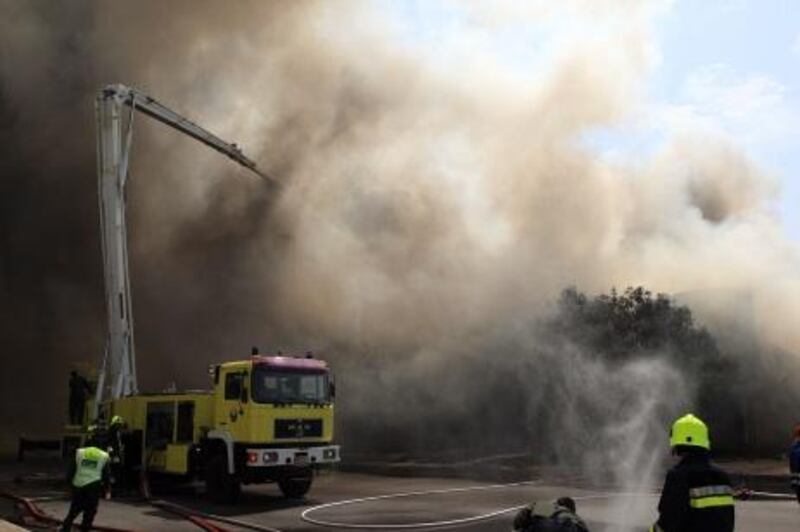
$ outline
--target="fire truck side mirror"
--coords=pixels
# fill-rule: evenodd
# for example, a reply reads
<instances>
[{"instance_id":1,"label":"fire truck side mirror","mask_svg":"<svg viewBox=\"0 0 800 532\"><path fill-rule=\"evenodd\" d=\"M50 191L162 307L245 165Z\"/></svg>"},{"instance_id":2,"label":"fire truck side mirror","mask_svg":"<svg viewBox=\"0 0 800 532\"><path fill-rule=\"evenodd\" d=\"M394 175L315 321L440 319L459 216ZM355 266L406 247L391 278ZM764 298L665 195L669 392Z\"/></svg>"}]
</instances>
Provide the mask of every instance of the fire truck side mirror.
<instances>
[{"instance_id":1,"label":"fire truck side mirror","mask_svg":"<svg viewBox=\"0 0 800 532\"><path fill-rule=\"evenodd\" d=\"M240 401L243 403L247 403L248 401L248 390L247 386L243 384L241 387Z\"/></svg>"},{"instance_id":2,"label":"fire truck side mirror","mask_svg":"<svg viewBox=\"0 0 800 532\"><path fill-rule=\"evenodd\" d=\"M335 393L336 387L334 382L330 382L329 385L329 394L331 399L333 399L335 397Z\"/></svg>"}]
</instances>

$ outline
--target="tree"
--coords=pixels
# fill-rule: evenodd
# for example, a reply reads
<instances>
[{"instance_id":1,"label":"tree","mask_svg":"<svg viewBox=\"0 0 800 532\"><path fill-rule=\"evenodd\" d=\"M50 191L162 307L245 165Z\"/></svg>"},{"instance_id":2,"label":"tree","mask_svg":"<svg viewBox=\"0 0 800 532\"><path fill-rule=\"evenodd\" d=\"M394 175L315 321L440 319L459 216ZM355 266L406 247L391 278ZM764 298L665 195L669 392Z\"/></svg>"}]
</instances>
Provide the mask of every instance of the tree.
<instances>
[{"instance_id":1,"label":"tree","mask_svg":"<svg viewBox=\"0 0 800 532\"><path fill-rule=\"evenodd\" d=\"M737 437L735 425L736 416L741 417L737 388L740 376L733 358L721 353L714 338L705 328L697 326L688 307L675 304L669 297L663 294L654 295L643 287L629 287L620 295L616 290L590 298L573 287L563 290L555 314L544 322L545 337L555 345L567 343L577 346L591 357L597 357L610 364L621 364L647 357L660 357L666 360L683 375L696 392L691 402L693 410L715 426L716 433L727 447L735 447L741 438Z\"/></svg>"},{"instance_id":2,"label":"tree","mask_svg":"<svg viewBox=\"0 0 800 532\"><path fill-rule=\"evenodd\" d=\"M607 360L623 362L635 357L655 353L666 353L680 365L687 365L699 370L719 369L722 359L715 341L705 328L696 328L689 307L676 305L664 294L653 295L649 290L640 287L628 287L621 295L613 288L610 293L590 298L573 287L565 289L561 294L555 315L545 322L545 329L558 338L571 341Z\"/></svg>"}]
</instances>

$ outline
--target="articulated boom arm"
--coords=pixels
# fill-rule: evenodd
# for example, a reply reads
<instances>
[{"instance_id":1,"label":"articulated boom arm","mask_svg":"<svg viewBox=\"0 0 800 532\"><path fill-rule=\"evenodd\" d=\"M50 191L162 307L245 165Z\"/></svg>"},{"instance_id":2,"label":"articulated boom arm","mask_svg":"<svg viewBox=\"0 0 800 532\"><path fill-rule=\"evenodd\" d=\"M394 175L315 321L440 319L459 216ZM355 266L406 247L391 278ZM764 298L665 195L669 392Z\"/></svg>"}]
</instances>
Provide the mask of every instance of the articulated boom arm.
<instances>
[{"instance_id":1,"label":"articulated boom arm","mask_svg":"<svg viewBox=\"0 0 800 532\"><path fill-rule=\"evenodd\" d=\"M107 340L103 362L98 378L96 404L106 397L117 398L138 392L136 372L127 246L125 187L128 174L128 163L131 144L134 111L139 111L177 130L190 136L232 159L274 185L275 181L257 169L255 162L245 156L236 145L228 143L148 96L132 88L118 84L108 86L101 90L96 101L98 176L102 244L108 324ZM123 107L129 108L126 128L123 132Z\"/></svg>"},{"instance_id":2,"label":"articulated boom arm","mask_svg":"<svg viewBox=\"0 0 800 532\"><path fill-rule=\"evenodd\" d=\"M118 84L107 86L102 92L101 98L112 98L117 99L122 103L147 115L177 130L190 136L232 159L268 181L273 181L270 177L258 170L255 163L244 155L237 145L228 143L189 120L181 116L150 97L133 88Z\"/></svg>"}]
</instances>

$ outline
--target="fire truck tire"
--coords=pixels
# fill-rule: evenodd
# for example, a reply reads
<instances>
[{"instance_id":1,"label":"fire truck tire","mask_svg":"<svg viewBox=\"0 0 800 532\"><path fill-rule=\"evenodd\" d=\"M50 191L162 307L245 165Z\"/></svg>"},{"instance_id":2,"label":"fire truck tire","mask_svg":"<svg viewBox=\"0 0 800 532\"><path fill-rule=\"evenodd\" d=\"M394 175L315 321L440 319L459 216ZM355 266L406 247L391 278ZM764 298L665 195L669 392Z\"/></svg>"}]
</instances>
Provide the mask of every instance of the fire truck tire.
<instances>
[{"instance_id":1,"label":"fire truck tire","mask_svg":"<svg viewBox=\"0 0 800 532\"><path fill-rule=\"evenodd\" d=\"M227 457L221 454L218 454L210 459L205 469L205 482L207 495L212 501L220 503L231 503L235 502L240 494L240 483L236 477L227 471Z\"/></svg>"},{"instance_id":2,"label":"fire truck tire","mask_svg":"<svg viewBox=\"0 0 800 532\"><path fill-rule=\"evenodd\" d=\"M313 478L313 471L309 467L308 469L289 475L284 476L278 479L278 486L285 497L290 498L302 498L309 490L311 486Z\"/></svg>"}]
</instances>

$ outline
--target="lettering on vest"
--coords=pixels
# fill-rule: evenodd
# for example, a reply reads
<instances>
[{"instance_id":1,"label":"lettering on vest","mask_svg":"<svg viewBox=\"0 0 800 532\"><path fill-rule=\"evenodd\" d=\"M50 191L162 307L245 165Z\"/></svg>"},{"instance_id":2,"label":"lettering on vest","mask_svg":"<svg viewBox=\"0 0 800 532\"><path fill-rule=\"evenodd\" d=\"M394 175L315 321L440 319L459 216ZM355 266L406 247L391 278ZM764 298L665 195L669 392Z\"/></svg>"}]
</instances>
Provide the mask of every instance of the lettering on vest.
<instances>
[{"instance_id":1,"label":"lettering on vest","mask_svg":"<svg viewBox=\"0 0 800 532\"><path fill-rule=\"evenodd\" d=\"M109 455L105 452L97 448L89 447L76 450L76 471L72 481L73 486L80 488L102 480L102 471L109 459Z\"/></svg>"}]
</instances>

